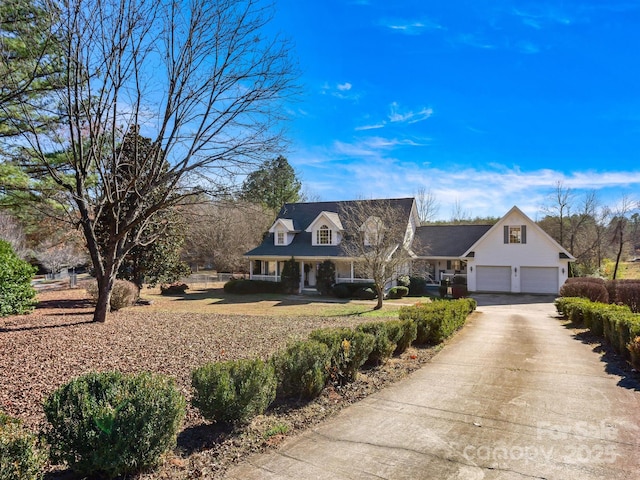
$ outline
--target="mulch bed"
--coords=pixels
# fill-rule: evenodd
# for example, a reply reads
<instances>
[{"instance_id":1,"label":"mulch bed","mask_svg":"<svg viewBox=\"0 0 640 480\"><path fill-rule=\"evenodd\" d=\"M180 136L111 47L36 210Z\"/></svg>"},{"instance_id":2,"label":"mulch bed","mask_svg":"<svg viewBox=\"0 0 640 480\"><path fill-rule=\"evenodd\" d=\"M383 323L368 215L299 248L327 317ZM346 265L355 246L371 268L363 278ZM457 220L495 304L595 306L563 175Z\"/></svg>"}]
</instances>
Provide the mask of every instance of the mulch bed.
<instances>
[{"instance_id":1,"label":"mulch bed","mask_svg":"<svg viewBox=\"0 0 640 480\"><path fill-rule=\"evenodd\" d=\"M45 420L41 405L44 398L54 390L76 376L92 371L118 370L122 372L149 371L171 375L187 399L191 398L190 377L192 369L208 362L254 357L267 358L292 340L305 338L313 329L337 326L352 326L371 320L355 317L324 318L316 317L286 317L147 312L142 305L112 313L106 324L92 323L92 307L83 289L40 292L38 308L31 315L0 318L0 410L22 419L28 427L36 430L44 426ZM274 447L286 436L294 435L334 414L342 408L407 375L430 359L436 350L412 348L401 356L390 360L384 366L364 371L357 381L344 387L329 386L318 399L303 405L277 405L242 429L228 431L210 424L189 406L177 448L158 471L140 475L141 479L219 478L229 466L250 454ZM52 466L47 479L73 478L61 467ZM287 433L269 433L282 430Z\"/></svg>"}]
</instances>

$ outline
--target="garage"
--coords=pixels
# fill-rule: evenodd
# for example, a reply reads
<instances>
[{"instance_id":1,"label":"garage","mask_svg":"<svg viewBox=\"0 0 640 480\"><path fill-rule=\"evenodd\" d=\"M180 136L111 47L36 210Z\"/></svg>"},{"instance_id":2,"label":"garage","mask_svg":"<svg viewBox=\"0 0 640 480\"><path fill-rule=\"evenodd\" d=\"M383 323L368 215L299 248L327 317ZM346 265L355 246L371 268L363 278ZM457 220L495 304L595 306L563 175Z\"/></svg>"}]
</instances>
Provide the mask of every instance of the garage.
<instances>
[{"instance_id":1,"label":"garage","mask_svg":"<svg viewBox=\"0 0 640 480\"><path fill-rule=\"evenodd\" d=\"M558 283L558 267L521 267L521 292L526 293L557 294L559 290Z\"/></svg>"},{"instance_id":2,"label":"garage","mask_svg":"<svg viewBox=\"0 0 640 480\"><path fill-rule=\"evenodd\" d=\"M511 267L507 266L478 266L476 276L476 291L495 292L511 292Z\"/></svg>"}]
</instances>

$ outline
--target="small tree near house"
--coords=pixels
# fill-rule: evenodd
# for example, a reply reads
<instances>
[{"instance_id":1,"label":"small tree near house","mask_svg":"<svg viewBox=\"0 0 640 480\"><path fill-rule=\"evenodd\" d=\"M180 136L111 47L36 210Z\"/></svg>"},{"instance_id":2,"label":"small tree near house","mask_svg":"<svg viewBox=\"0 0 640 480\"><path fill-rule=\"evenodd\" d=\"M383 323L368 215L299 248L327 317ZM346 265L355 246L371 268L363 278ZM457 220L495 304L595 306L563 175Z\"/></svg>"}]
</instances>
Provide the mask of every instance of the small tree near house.
<instances>
[{"instance_id":1,"label":"small tree near house","mask_svg":"<svg viewBox=\"0 0 640 480\"><path fill-rule=\"evenodd\" d=\"M281 275L281 281L285 293L297 293L299 287L300 281L300 267L298 262L292 257L284 263L283 269Z\"/></svg>"},{"instance_id":2,"label":"small tree near house","mask_svg":"<svg viewBox=\"0 0 640 480\"><path fill-rule=\"evenodd\" d=\"M344 205L340 214L344 228L344 235L341 245L346 256L357 260L355 266L356 270L361 277L373 279L377 296L377 305L373 308L380 309L383 303L385 285L393 280L412 258L409 249L411 239L405 217L399 208L393 206L390 201L380 200L352 202Z\"/></svg>"}]
</instances>

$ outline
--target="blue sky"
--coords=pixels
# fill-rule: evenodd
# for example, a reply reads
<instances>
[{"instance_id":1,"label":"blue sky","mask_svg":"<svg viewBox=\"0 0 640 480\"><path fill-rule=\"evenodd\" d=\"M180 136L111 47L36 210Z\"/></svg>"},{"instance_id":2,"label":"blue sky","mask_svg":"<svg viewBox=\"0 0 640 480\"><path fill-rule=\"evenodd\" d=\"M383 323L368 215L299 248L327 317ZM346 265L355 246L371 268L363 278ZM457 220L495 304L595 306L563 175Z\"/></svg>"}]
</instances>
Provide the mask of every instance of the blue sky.
<instances>
[{"instance_id":1,"label":"blue sky","mask_svg":"<svg viewBox=\"0 0 640 480\"><path fill-rule=\"evenodd\" d=\"M439 218L449 219L456 203L471 216L502 215L515 204L536 219L558 180L579 195L594 188L603 202L612 205L624 194L635 196L640 189L640 1L527 1L335 0L314 1L276 0L276 13L272 26L292 41L300 65L303 96L291 106L288 133L291 144L287 156L311 195L322 200L411 196L420 188L430 189L440 204Z\"/></svg>"}]
</instances>

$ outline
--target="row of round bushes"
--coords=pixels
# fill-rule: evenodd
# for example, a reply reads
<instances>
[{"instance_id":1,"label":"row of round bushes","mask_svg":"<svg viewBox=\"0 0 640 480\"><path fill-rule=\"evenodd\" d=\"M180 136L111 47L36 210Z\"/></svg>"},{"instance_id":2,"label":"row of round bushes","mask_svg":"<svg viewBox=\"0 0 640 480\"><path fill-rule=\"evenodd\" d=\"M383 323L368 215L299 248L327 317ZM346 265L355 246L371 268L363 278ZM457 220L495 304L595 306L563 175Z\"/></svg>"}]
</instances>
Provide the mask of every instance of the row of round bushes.
<instances>
[{"instance_id":1,"label":"row of round bushes","mask_svg":"<svg viewBox=\"0 0 640 480\"><path fill-rule=\"evenodd\" d=\"M640 313L640 280L633 279L611 280L605 280L600 278L590 277L575 277L567 280L560 290L561 297L579 297L586 298L594 302L626 305L635 313Z\"/></svg>"},{"instance_id":2,"label":"row of round bushes","mask_svg":"<svg viewBox=\"0 0 640 480\"><path fill-rule=\"evenodd\" d=\"M635 369L640 370L640 315L632 312L627 305L614 305L596 302L580 297L562 297L555 300L557 312L577 325L586 327L595 335L603 337L618 353L631 360Z\"/></svg>"},{"instance_id":3,"label":"row of round bushes","mask_svg":"<svg viewBox=\"0 0 640 480\"><path fill-rule=\"evenodd\" d=\"M402 308L400 320L366 323L354 328L329 328L312 331L307 340L293 342L266 361L259 359L247 359L206 364L192 371L193 404L207 420L230 425L242 424L263 413L277 398L299 400L317 397L329 381L343 384L355 380L359 370L365 364L378 365L403 352L413 343L426 344L440 342L459 328L477 305L471 298L448 302L438 302ZM74 379L54 392L43 403L48 424L42 436L49 448L49 458L55 463L65 463L73 470L83 476L111 478L132 474L152 468L159 464L164 453L175 446L178 432L185 414L186 402L171 378L158 374L144 373L128 375L117 372L91 373ZM27 480L41 478L46 459L45 448L34 435L23 428L19 422L0 413L0 480Z\"/></svg>"}]
</instances>

